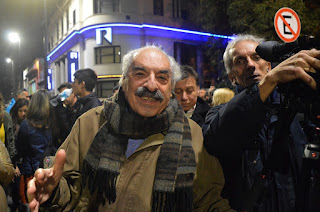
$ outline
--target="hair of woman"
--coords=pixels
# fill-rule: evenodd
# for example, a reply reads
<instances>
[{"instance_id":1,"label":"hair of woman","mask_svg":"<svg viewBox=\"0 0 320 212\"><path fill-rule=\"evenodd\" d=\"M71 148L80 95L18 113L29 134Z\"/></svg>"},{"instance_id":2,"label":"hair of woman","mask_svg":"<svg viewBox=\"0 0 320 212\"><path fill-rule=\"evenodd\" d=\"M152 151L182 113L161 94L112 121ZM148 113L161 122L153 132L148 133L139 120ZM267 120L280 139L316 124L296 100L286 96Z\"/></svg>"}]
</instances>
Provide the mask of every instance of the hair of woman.
<instances>
[{"instance_id":1,"label":"hair of woman","mask_svg":"<svg viewBox=\"0 0 320 212\"><path fill-rule=\"evenodd\" d=\"M28 109L27 118L31 125L37 128L49 127L50 111L51 113L50 104L50 95L48 91L43 89L42 89L40 90L39 90L33 94L29 104Z\"/></svg>"},{"instance_id":2,"label":"hair of woman","mask_svg":"<svg viewBox=\"0 0 320 212\"><path fill-rule=\"evenodd\" d=\"M234 97L235 93L231 89L227 88L217 88L213 93L212 102L213 106L217 106L218 105L227 103L230 100Z\"/></svg>"}]
</instances>

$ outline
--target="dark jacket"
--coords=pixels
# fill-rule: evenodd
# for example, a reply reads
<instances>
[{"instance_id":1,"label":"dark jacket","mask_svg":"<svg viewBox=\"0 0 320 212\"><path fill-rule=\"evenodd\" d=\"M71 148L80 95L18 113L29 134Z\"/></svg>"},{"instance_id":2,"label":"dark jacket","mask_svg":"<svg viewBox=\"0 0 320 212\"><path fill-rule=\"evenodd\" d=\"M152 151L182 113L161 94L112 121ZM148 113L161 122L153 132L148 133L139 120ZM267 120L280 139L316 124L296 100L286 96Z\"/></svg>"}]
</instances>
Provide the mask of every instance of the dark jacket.
<instances>
[{"instance_id":1,"label":"dark jacket","mask_svg":"<svg viewBox=\"0 0 320 212\"><path fill-rule=\"evenodd\" d=\"M29 175L34 173L34 171L39 167L40 161L43 156L45 150L48 145L52 140L51 130L47 128L36 128L31 125L27 119L26 119L21 122L16 143L18 152L18 156L22 158L22 164L18 164L21 174L25 175Z\"/></svg>"},{"instance_id":2,"label":"dark jacket","mask_svg":"<svg viewBox=\"0 0 320 212\"><path fill-rule=\"evenodd\" d=\"M199 97L197 97L196 107L191 117L191 119L195 121L201 128L203 124L204 124L206 115L209 109L211 108L206 101Z\"/></svg>"},{"instance_id":3,"label":"dark jacket","mask_svg":"<svg viewBox=\"0 0 320 212\"><path fill-rule=\"evenodd\" d=\"M72 109L67 106L64 106L62 102L61 103L60 101L58 105L54 107L56 118L57 116L57 122L59 129L60 134L59 137L60 142L62 143L66 138L69 134L71 130L74 123L73 120L76 111L72 108Z\"/></svg>"},{"instance_id":4,"label":"dark jacket","mask_svg":"<svg viewBox=\"0 0 320 212\"><path fill-rule=\"evenodd\" d=\"M78 99L74 106L75 110L75 113L73 119L73 124L76 120L76 119L84 113L93 108L98 107L96 106L101 106L102 104L98 98L97 98L96 94L92 92L88 95L84 97Z\"/></svg>"},{"instance_id":5,"label":"dark jacket","mask_svg":"<svg viewBox=\"0 0 320 212\"><path fill-rule=\"evenodd\" d=\"M5 138L5 145L9 153L10 158L14 163L14 160L17 154L17 152L15 144L15 133L13 123L10 114L5 111L4 112L4 120Z\"/></svg>"},{"instance_id":6,"label":"dark jacket","mask_svg":"<svg viewBox=\"0 0 320 212\"><path fill-rule=\"evenodd\" d=\"M280 98L278 93L274 92L272 96L264 104L261 100L257 84L244 90L238 94L231 100L227 104L213 108L208 112L205 123L203 127L205 137L204 142L206 148L209 153L219 158L225 175L226 182L222 197L229 199L231 207L237 210L241 210L248 199L246 195L261 172L270 153L272 141L278 119L277 109L280 103ZM301 166L303 150L307 140L298 121L294 120L290 126L289 141L289 162L287 167L278 169L278 171L271 171L269 168L266 174L267 184L265 191L258 206L256 206L256 211L295 211L295 193L297 178Z\"/></svg>"}]
</instances>

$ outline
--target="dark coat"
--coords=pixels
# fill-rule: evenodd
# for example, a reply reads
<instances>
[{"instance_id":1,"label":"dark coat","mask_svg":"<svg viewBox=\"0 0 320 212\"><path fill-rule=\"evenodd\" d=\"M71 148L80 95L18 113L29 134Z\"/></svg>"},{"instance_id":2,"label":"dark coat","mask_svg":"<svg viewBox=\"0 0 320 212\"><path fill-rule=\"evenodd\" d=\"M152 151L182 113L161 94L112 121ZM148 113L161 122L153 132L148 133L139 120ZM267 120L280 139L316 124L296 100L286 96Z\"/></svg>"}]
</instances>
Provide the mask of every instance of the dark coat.
<instances>
[{"instance_id":1,"label":"dark coat","mask_svg":"<svg viewBox=\"0 0 320 212\"><path fill-rule=\"evenodd\" d=\"M205 137L204 142L206 148L209 153L219 158L225 175L226 183L223 193L223 197L229 199L231 207L236 210L240 210L244 208L243 204L248 200L247 196L248 192L252 187L254 181L260 174L269 155L273 137L278 119L278 114L274 112L280 103L279 94L275 93L264 104L261 100L257 84L242 91L226 104L213 108L208 112L203 129ZM277 171L268 170L267 175L267 180L268 184L262 197L260 205L256 206L256 211L295 211L295 193L297 178L301 165L304 146L308 141L298 121L294 120L290 126L289 147L289 163L287 167L281 168Z\"/></svg>"},{"instance_id":2,"label":"dark coat","mask_svg":"<svg viewBox=\"0 0 320 212\"><path fill-rule=\"evenodd\" d=\"M191 117L191 119L195 121L201 128L203 124L204 124L206 115L209 109L211 108L206 101L199 97L197 97L196 107Z\"/></svg>"},{"instance_id":3,"label":"dark coat","mask_svg":"<svg viewBox=\"0 0 320 212\"><path fill-rule=\"evenodd\" d=\"M92 92L88 95L84 97L78 99L74 106L75 110L75 113L73 119L73 124L76 120L76 119L84 113L93 108L98 107L96 106L101 106L102 104L98 98L97 98L96 94Z\"/></svg>"},{"instance_id":4,"label":"dark coat","mask_svg":"<svg viewBox=\"0 0 320 212\"><path fill-rule=\"evenodd\" d=\"M54 107L56 118L57 116L57 122L59 129L60 134L59 136L60 142L63 142L69 134L71 130L74 123L73 120L73 118L75 114L75 110L72 109L67 106L63 106L62 102L58 102L60 103L55 107Z\"/></svg>"},{"instance_id":5,"label":"dark coat","mask_svg":"<svg viewBox=\"0 0 320 212\"><path fill-rule=\"evenodd\" d=\"M11 159L14 164L15 161L15 157L16 159L17 152L15 144L15 132L14 127L10 114L5 111L4 112L4 122L5 138L5 142L4 142L7 149L9 153Z\"/></svg>"},{"instance_id":6,"label":"dark coat","mask_svg":"<svg viewBox=\"0 0 320 212\"><path fill-rule=\"evenodd\" d=\"M18 164L21 174L25 175L29 175L34 173L34 171L39 167L40 161L43 156L45 150L49 143L52 139L51 130L47 128L36 128L31 125L27 119L26 119L21 122L16 143L17 148L18 152L18 156L22 158L22 164Z\"/></svg>"}]
</instances>

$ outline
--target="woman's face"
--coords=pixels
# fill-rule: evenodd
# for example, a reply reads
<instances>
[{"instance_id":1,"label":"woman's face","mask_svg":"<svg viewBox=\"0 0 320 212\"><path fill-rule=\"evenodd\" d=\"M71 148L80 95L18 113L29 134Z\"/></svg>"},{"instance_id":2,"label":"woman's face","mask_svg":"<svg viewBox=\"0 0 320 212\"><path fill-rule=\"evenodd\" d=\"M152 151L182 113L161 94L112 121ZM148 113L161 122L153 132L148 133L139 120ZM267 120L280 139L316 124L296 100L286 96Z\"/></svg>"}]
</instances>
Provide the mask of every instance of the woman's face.
<instances>
[{"instance_id":1,"label":"woman's face","mask_svg":"<svg viewBox=\"0 0 320 212\"><path fill-rule=\"evenodd\" d=\"M28 106L26 105L24 106L19 108L18 111L18 116L19 120L24 120L26 118Z\"/></svg>"}]
</instances>

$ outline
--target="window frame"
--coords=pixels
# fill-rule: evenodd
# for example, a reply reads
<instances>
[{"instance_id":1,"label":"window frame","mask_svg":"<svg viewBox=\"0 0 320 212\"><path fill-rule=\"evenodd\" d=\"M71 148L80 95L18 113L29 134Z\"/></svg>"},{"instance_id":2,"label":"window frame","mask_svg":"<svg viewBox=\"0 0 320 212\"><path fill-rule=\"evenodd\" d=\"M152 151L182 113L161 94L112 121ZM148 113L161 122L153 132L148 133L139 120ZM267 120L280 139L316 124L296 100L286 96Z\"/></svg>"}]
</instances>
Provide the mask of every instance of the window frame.
<instances>
[{"instance_id":1,"label":"window frame","mask_svg":"<svg viewBox=\"0 0 320 212\"><path fill-rule=\"evenodd\" d=\"M121 63L121 47L120 45L116 45L114 46L103 46L95 47L94 49L95 63L96 65L105 64L110 64ZM102 62L102 58L105 57L109 57L107 56L112 56L113 58L113 62L103 63ZM111 54L103 54L102 56L101 52L103 49L107 49L109 48L113 48L113 53ZM119 48L120 55L117 57L119 57L119 61L116 61L117 55L116 47L117 48ZM99 55L97 54L98 52L99 54Z\"/></svg>"}]
</instances>

